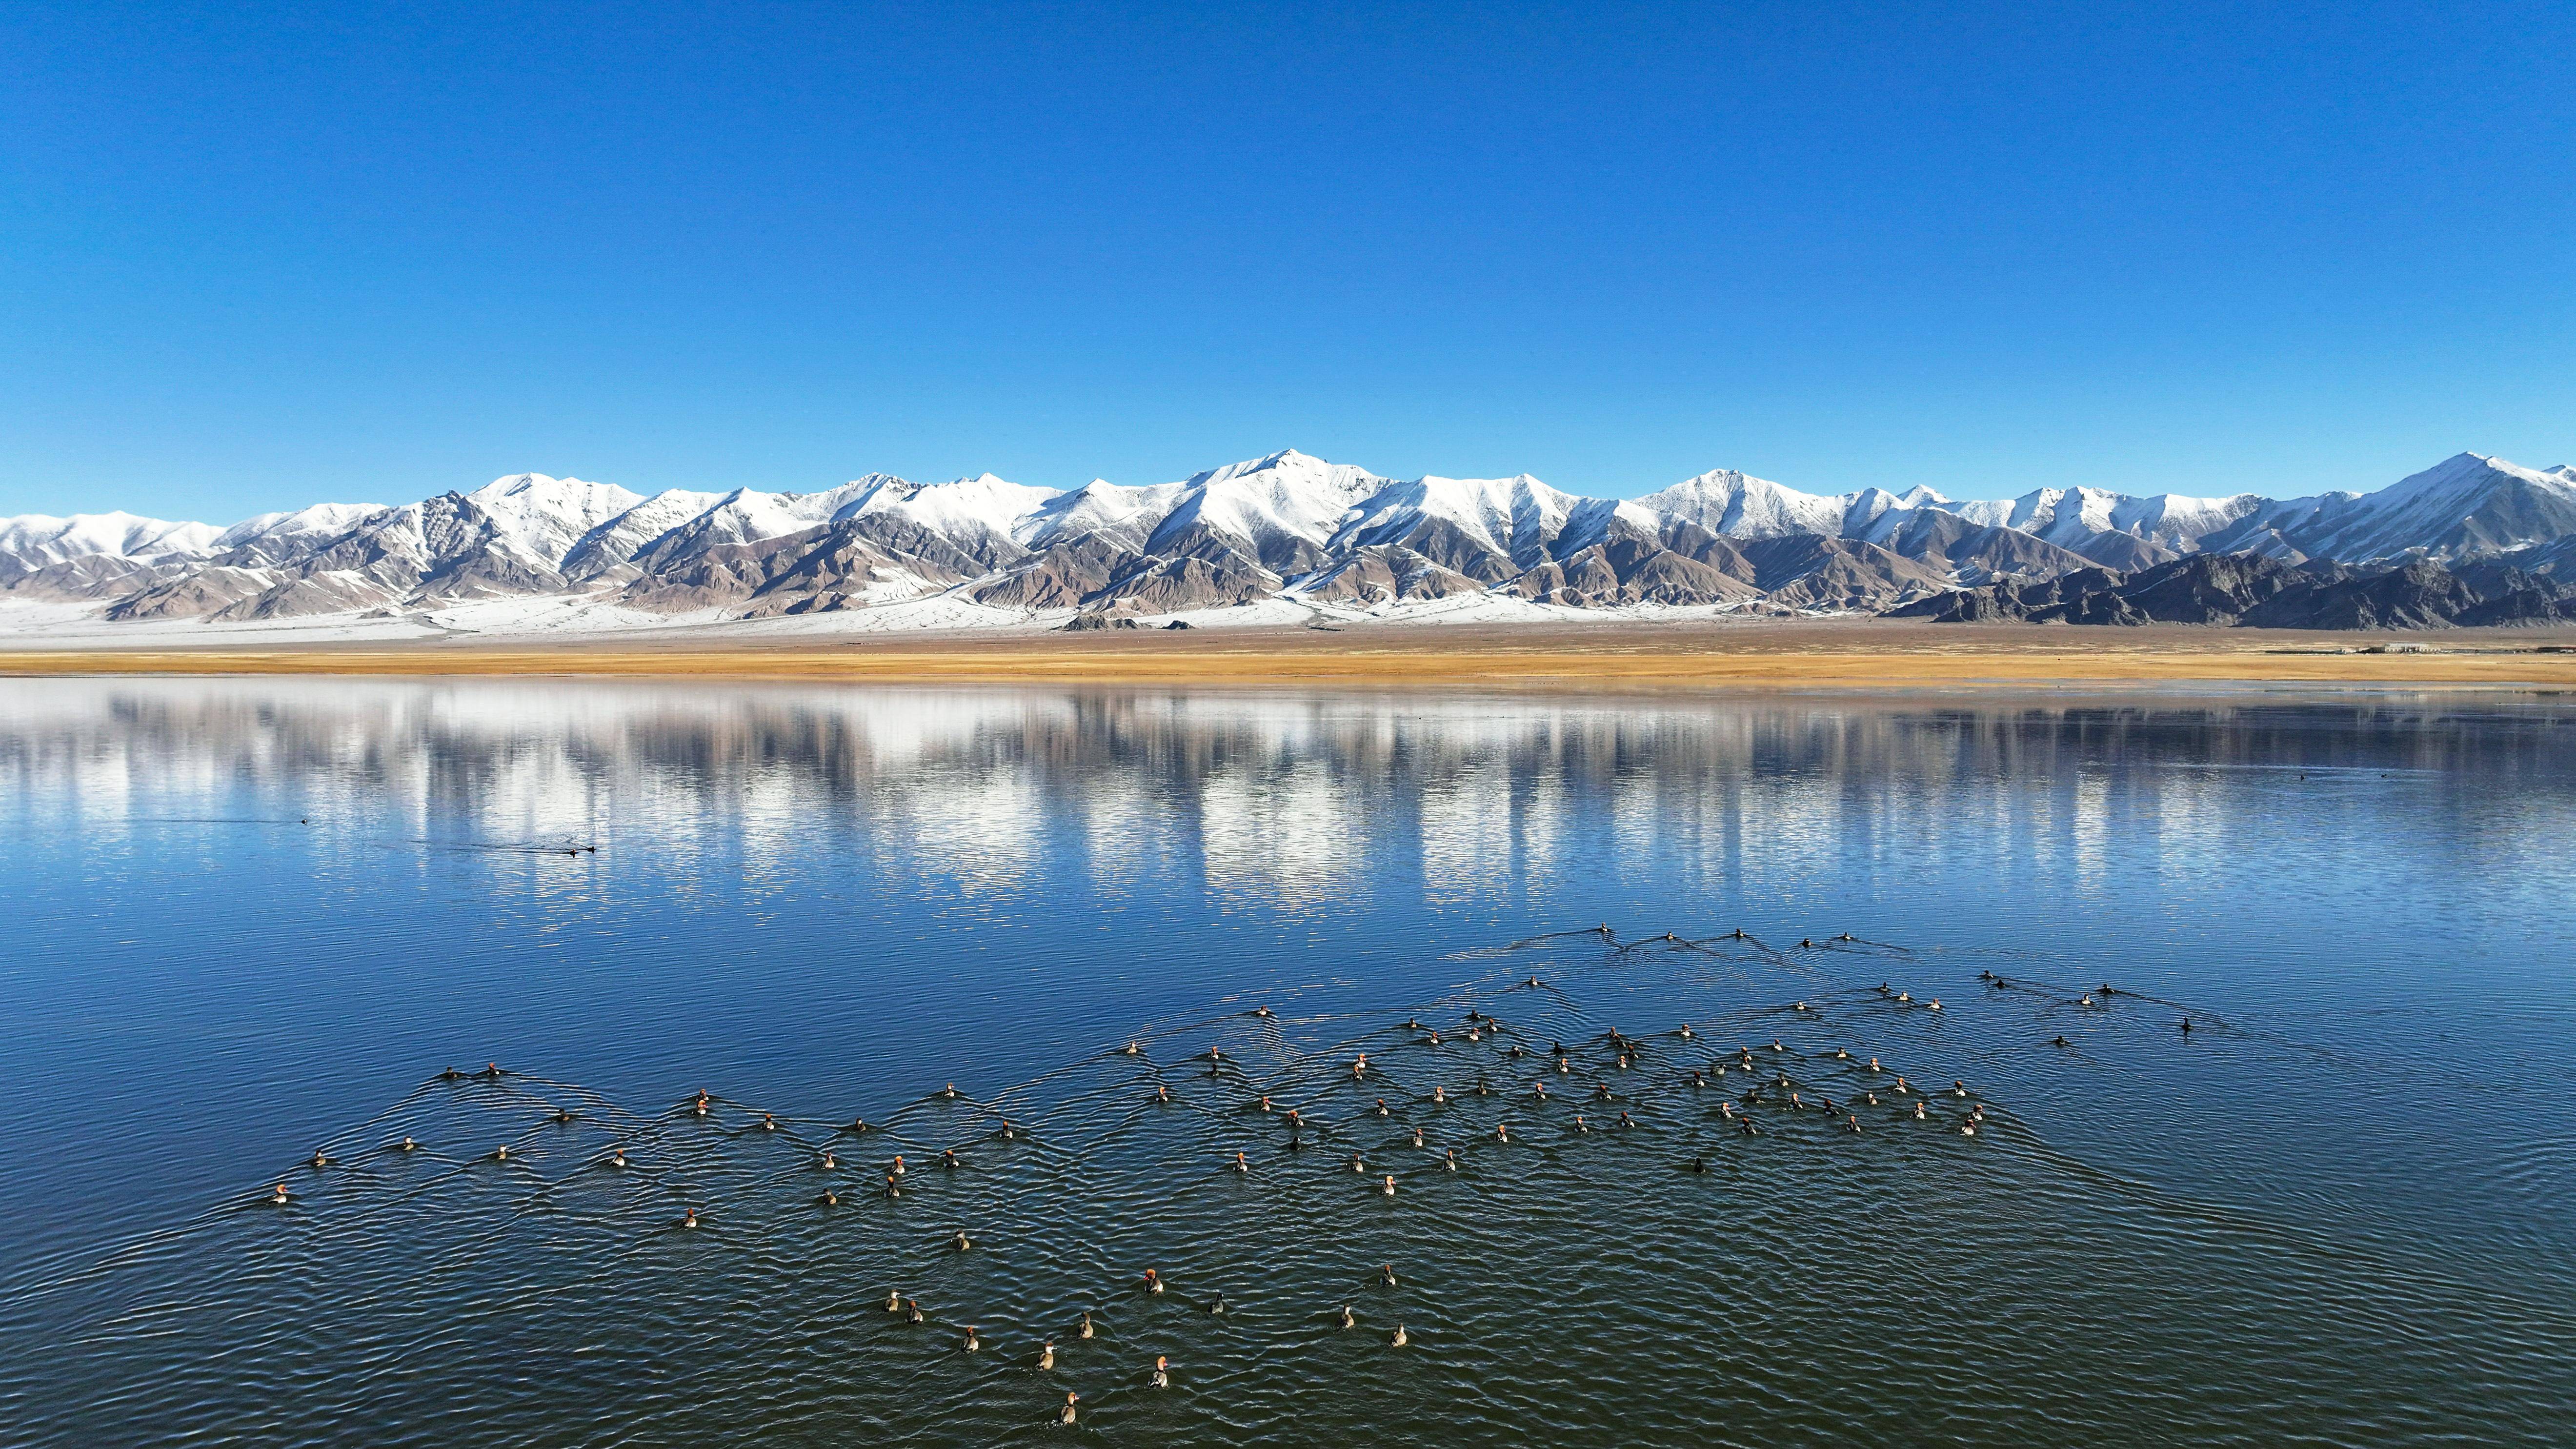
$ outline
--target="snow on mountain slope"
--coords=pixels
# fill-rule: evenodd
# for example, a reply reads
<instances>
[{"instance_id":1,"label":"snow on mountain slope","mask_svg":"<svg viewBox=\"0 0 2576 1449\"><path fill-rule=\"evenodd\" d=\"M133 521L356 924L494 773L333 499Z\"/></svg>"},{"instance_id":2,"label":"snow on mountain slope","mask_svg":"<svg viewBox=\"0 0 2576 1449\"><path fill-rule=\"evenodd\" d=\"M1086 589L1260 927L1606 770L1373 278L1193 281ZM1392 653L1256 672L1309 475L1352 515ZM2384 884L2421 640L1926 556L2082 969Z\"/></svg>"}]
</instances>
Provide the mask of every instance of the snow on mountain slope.
<instances>
[{"instance_id":1,"label":"snow on mountain slope","mask_svg":"<svg viewBox=\"0 0 2576 1449\"><path fill-rule=\"evenodd\" d=\"M2576 482L2558 472L2529 469L2496 458L2465 452L2379 491L2364 494L2336 491L2305 498L2260 503L2233 526L2203 537L2201 547L2211 551L2256 549L2347 561L2363 561L2419 552L2440 561L2506 551L2551 541L2576 531Z\"/></svg>"},{"instance_id":2,"label":"snow on mountain slope","mask_svg":"<svg viewBox=\"0 0 2576 1449\"><path fill-rule=\"evenodd\" d=\"M598 580L626 567L638 555L658 539L718 506L728 495L710 492L670 489L650 496L587 533L565 556L559 570L571 581Z\"/></svg>"},{"instance_id":3,"label":"snow on mountain slope","mask_svg":"<svg viewBox=\"0 0 2576 1449\"><path fill-rule=\"evenodd\" d=\"M1736 539L1753 540L1794 535L1839 536L1847 509L1847 500L1808 494L1732 470L1721 469L1705 473L1635 500L1645 508L1691 521L1712 533Z\"/></svg>"},{"instance_id":4,"label":"snow on mountain slope","mask_svg":"<svg viewBox=\"0 0 2576 1449\"><path fill-rule=\"evenodd\" d=\"M0 520L0 559L32 568L92 555L135 560L208 554L213 548L219 531L204 523L164 521L116 511L63 517L25 515Z\"/></svg>"},{"instance_id":5,"label":"snow on mountain slope","mask_svg":"<svg viewBox=\"0 0 2576 1449\"><path fill-rule=\"evenodd\" d=\"M1543 563L1580 500L1525 474L1505 479L1457 479L1434 476L1383 486L1352 508L1327 542L1328 554L1375 546L1407 544L1444 525L1466 541L1521 569ZM1455 568L1457 563L1416 546L1442 564Z\"/></svg>"},{"instance_id":6,"label":"snow on mountain slope","mask_svg":"<svg viewBox=\"0 0 2576 1449\"><path fill-rule=\"evenodd\" d=\"M0 590L25 619L72 607L111 621L275 621L547 598L548 619L596 602L620 618L817 616L953 596L959 609L913 611L920 617L1021 617L1072 608L1140 615L1243 606L1389 609L1493 592L1552 607L1874 608L1949 584L2054 578L2097 566L2130 573L2199 551L2364 562L2418 552L2443 561L2506 554L2540 558L2576 539L2576 466L2539 470L2465 453L2374 493L2335 492L2283 501L2044 488L2007 501L1952 501L1924 485L1823 497L1720 469L1632 501L1575 496L1531 478L1394 480L1291 450L1208 470L1179 483L1052 490L985 475L928 485L875 473L817 493L663 491L647 498L613 485L524 473L401 506L326 505L246 519L226 530L112 514L0 519Z\"/></svg>"},{"instance_id":7,"label":"snow on mountain slope","mask_svg":"<svg viewBox=\"0 0 2576 1449\"><path fill-rule=\"evenodd\" d=\"M1141 550L1150 536L1188 491L1189 483L1124 486L1096 479L1082 488L1056 494L1029 513L1014 536L1026 548L1039 551L1089 534L1129 550Z\"/></svg>"},{"instance_id":8,"label":"snow on mountain slope","mask_svg":"<svg viewBox=\"0 0 2576 1449\"><path fill-rule=\"evenodd\" d=\"M870 490L863 498L839 511L835 518L897 518L963 546L973 542L998 540L1016 549L1043 507L1058 496L1059 490L1008 482L988 472L974 478L930 485L890 483Z\"/></svg>"},{"instance_id":9,"label":"snow on mountain slope","mask_svg":"<svg viewBox=\"0 0 2576 1449\"><path fill-rule=\"evenodd\" d=\"M2018 529L2080 552L2086 542L2106 534L2123 534L2177 550L2190 550L2200 537L2230 525L2263 502L2253 494L2226 498L2202 498L2171 494L2140 497L2081 487L2069 489L2039 489L2010 500L1981 500L1945 505L1974 522Z\"/></svg>"},{"instance_id":10,"label":"snow on mountain slope","mask_svg":"<svg viewBox=\"0 0 2576 1449\"><path fill-rule=\"evenodd\" d=\"M607 523L644 501L641 496L614 485L528 473L501 478L465 496L514 534L532 557L558 569L577 544Z\"/></svg>"},{"instance_id":11,"label":"snow on mountain slope","mask_svg":"<svg viewBox=\"0 0 2576 1449\"><path fill-rule=\"evenodd\" d=\"M214 540L213 551L224 556L224 563L235 566L273 565L298 557L324 542L343 535L369 517L389 511L384 505L323 503L296 510L257 515L228 527Z\"/></svg>"},{"instance_id":12,"label":"snow on mountain slope","mask_svg":"<svg viewBox=\"0 0 2576 1449\"><path fill-rule=\"evenodd\" d=\"M1164 552L1192 530L1201 527L1252 543L1262 563L1273 568L1317 552L1339 525L1345 513L1390 482L1353 466L1332 464L1293 450L1196 474L1184 484L1183 500L1167 515L1148 541L1147 552Z\"/></svg>"}]
</instances>

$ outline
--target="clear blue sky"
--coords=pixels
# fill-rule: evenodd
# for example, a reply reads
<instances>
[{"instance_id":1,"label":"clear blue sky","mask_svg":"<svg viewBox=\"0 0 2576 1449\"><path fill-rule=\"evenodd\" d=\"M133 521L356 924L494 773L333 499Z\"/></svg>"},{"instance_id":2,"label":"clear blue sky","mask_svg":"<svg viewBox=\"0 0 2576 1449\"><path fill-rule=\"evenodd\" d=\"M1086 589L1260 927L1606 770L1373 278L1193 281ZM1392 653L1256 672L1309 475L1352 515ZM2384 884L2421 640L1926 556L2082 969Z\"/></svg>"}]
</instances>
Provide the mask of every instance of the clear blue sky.
<instances>
[{"instance_id":1,"label":"clear blue sky","mask_svg":"<svg viewBox=\"0 0 2576 1449\"><path fill-rule=\"evenodd\" d=\"M0 513L111 508L217 520L323 498L399 501L525 469L660 486L816 488L877 467L931 479L985 470L1048 485L1158 481L1287 445L1396 475L1533 473L1578 492L1633 494L1721 465L1820 491L1926 482L1960 497L2070 484L2212 492L2374 487L2466 447L2544 466L2576 458L2576 4L1510 7L1506 6L304 7L13 4L0 14Z\"/></svg>"}]
</instances>

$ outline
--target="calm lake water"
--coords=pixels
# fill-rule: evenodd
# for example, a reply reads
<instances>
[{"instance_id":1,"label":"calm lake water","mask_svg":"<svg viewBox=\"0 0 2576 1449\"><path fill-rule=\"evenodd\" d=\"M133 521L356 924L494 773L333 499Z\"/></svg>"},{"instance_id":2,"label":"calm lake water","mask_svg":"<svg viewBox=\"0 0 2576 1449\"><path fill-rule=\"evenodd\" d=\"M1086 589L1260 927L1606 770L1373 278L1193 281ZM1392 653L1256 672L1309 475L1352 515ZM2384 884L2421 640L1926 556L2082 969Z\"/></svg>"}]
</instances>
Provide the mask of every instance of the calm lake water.
<instances>
[{"instance_id":1,"label":"calm lake water","mask_svg":"<svg viewBox=\"0 0 2576 1449\"><path fill-rule=\"evenodd\" d=\"M2576 704L2540 698L2282 694L1656 700L556 683L0 681L0 1048L14 1096L0 1123L0 1440L29 1445L206 1441L694 1445L732 1443L1980 1444L2570 1442L2576 1422Z\"/></svg>"}]
</instances>

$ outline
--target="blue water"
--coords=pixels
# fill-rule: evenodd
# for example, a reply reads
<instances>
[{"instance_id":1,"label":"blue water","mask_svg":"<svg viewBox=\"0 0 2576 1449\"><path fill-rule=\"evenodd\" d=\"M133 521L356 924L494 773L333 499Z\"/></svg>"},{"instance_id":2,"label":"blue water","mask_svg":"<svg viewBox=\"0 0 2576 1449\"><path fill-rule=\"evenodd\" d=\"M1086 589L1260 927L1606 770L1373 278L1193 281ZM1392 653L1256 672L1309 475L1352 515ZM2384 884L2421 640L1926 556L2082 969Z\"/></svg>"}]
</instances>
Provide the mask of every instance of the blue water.
<instances>
[{"instance_id":1,"label":"blue water","mask_svg":"<svg viewBox=\"0 0 2576 1449\"><path fill-rule=\"evenodd\" d=\"M0 1034L18 1109L0 1117L11 1211L0 1228L0 1407L29 1444L199 1435L571 1444L1045 1440L1067 1390L1086 1434L1127 1442L1688 1443L2567 1440L2576 1421L2576 1092L2576 708L2551 697L2246 694L1657 700L545 683L110 681L0 682L0 870L10 884ZM1751 1138L1714 1104L1785 1073L1836 1115L1763 1100ZM967 1167L883 1200L885 1159L965 1145ZM1263 1091L1325 1124L1292 1154ZM1937 1091L1921 1124L1888 1088L1896 1071ZM919 1299L925 1324L883 1310L890 1289Z\"/></svg>"}]
</instances>

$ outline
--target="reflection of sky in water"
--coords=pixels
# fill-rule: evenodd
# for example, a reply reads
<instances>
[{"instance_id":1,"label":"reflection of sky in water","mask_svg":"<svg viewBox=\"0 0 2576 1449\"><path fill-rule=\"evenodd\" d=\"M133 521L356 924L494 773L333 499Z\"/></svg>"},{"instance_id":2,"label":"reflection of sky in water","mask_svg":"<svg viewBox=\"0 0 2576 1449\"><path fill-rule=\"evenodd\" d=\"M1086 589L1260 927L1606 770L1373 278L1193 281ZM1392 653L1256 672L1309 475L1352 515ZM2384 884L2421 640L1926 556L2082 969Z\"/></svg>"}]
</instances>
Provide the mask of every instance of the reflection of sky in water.
<instances>
[{"instance_id":1,"label":"reflection of sky in water","mask_svg":"<svg viewBox=\"0 0 2576 1449\"><path fill-rule=\"evenodd\" d=\"M19 919L1 968L0 1044L25 1110L0 1121L0 1160L46 1163L41 1190L20 1192L0 1244L58 1253L171 1221L406 1091L434 1066L503 1058L645 1102L703 1085L820 1112L872 1107L952 1076L969 1091L1037 1077L1151 1021L1275 991L1361 1013L1429 1001L1494 968L1487 947L1606 920L1631 933L1855 934L1916 952L1728 980L1739 993L1846 993L1899 968L1954 1008L1889 1046L1988 1084L2059 1153L2225 1210L2326 1224L2392 1254L2437 1222L2446 1271L2559 1283L2572 1247L2561 1204L2576 1185L2576 1109L2560 1087L2576 1023L2574 714L2531 702L2357 696L1833 701L1798 696L1613 700L1060 690L894 690L528 682L13 681L0 695L0 856ZM1984 993L1980 968L2072 986L2108 980L2246 1024L2241 1055L2206 1054L2177 1076L2167 1038ZM1651 957L1582 963L1596 1007L1634 1030L1705 1008ZM2085 1038L2078 1053L2040 1048L2058 1030Z\"/></svg>"}]
</instances>

